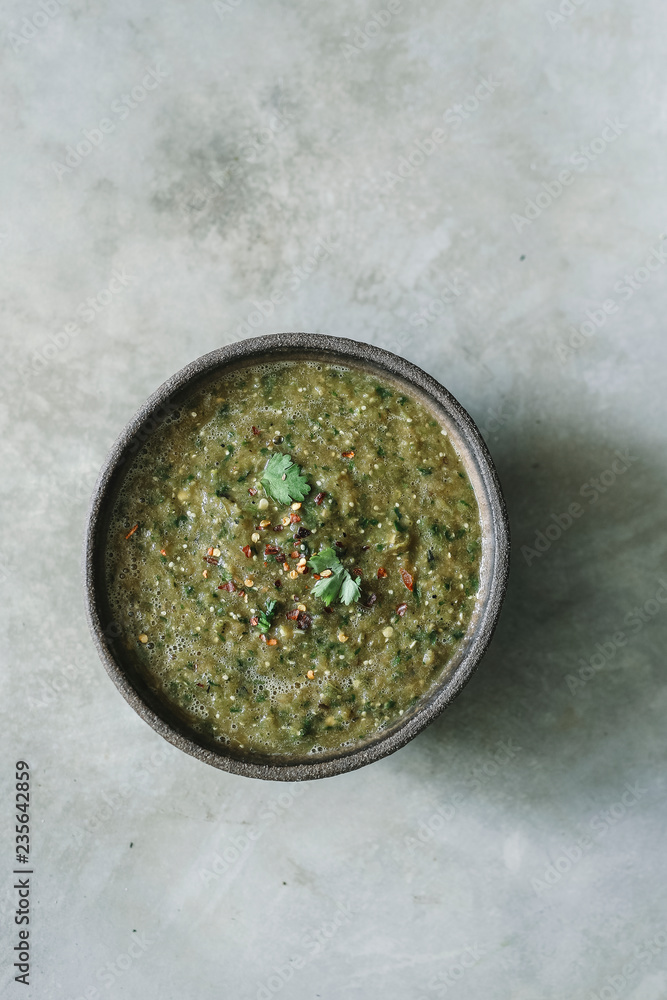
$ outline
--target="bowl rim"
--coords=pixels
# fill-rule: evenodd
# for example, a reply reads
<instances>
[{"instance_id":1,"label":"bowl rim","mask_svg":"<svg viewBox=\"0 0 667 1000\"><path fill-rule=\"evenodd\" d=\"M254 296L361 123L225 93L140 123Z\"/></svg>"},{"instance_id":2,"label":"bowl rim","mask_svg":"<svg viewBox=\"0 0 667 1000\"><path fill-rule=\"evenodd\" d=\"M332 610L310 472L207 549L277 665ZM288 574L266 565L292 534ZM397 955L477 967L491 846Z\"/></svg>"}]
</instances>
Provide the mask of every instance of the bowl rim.
<instances>
[{"instance_id":1,"label":"bowl rim","mask_svg":"<svg viewBox=\"0 0 667 1000\"><path fill-rule=\"evenodd\" d=\"M404 746L436 718L460 692L476 670L493 636L506 590L509 570L510 539L508 513L496 469L478 428L466 410L445 387L415 364L385 349L364 342L321 334L278 333L237 341L200 356L168 378L147 399L119 434L105 459L92 494L86 522L83 567L86 617L101 661L115 685L136 713L168 742L201 761L238 775L271 780L294 781L327 777L351 771L385 757ZM320 759L292 763L262 762L231 755L222 745L219 753L199 744L195 730L180 729L160 717L131 683L109 645L112 624L104 626L100 611L101 596L97 584L97 567L104 550L97 543L108 504L114 500L112 485L122 468L169 412L170 398L220 372L237 363L280 361L281 353L287 361L296 349L312 355L331 355L321 359L344 364L346 358L358 368L374 369L402 383L418 397L425 396L452 420L476 464L477 475L484 483L488 508L493 561L486 600L481 605L474 634L457 667L424 695L409 719L366 743ZM469 458L460 456L465 468Z\"/></svg>"}]
</instances>

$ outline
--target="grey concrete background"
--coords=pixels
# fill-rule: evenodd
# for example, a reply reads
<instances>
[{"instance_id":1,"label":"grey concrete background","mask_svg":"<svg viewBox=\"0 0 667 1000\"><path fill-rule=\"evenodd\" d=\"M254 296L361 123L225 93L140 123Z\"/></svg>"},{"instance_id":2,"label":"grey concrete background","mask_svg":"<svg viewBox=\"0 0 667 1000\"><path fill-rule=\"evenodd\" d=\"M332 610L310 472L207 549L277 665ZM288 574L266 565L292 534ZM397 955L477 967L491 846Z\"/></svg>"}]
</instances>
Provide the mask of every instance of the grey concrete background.
<instances>
[{"instance_id":1,"label":"grey concrete background","mask_svg":"<svg viewBox=\"0 0 667 1000\"><path fill-rule=\"evenodd\" d=\"M658 0L534 0L382 4L252 0L113 3L7 0L2 9L2 126L0 243L3 345L0 618L2 630L2 907L5 927L0 982L7 998L247 999L420 1000L444 996L480 1000L662 1000L667 994L667 917L664 892L665 648L665 292L665 6ZM439 378L478 419L496 460L511 512L515 555L506 607L486 662L453 707L405 750L356 773L300 786L263 784L217 772L169 749L123 702L97 661L81 610L80 555L87 498L105 452L124 423L161 380L193 358L240 335L299 329L355 337L397 350ZM31 987L13 983L13 764L21 756L31 762L34 866Z\"/></svg>"}]
</instances>

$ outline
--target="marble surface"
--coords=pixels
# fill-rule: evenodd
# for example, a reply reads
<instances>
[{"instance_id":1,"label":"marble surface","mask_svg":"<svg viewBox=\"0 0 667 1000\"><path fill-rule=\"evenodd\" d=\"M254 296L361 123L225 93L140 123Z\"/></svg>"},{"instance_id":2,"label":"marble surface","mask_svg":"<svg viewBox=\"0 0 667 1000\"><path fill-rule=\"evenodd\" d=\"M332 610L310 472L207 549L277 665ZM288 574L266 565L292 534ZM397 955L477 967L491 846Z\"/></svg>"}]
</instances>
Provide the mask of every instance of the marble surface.
<instances>
[{"instance_id":1,"label":"marble surface","mask_svg":"<svg viewBox=\"0 0 667 1000\"><path fill-rule=\"evenodd\" d=\"M664 4L656 0L531 0L321 4L297 0L92 3L6 0L2 13L3 76L0 240L2 323L0 603L2 646L2 912L8 919L0 972L3 996L63 1000L79 998L289 1000L426 1000L442 996L481 1000L662 1000L667 994L667 917L664 892L666 641L664 311L666 282ZM169 374L211 348L250 334L294 329L356 337L400 352L442 380L478 421L494 455L510 508L515 552L506 607L483 666L453 706L407 748L359 772L304 785L265 784L215 771L169 748L124 703L99 664L83 618L80 561L86 502L106 449L141 402ZM32 985L12 983L13 764L20 757L33 768Z\"/></svg>"}]
</instances>

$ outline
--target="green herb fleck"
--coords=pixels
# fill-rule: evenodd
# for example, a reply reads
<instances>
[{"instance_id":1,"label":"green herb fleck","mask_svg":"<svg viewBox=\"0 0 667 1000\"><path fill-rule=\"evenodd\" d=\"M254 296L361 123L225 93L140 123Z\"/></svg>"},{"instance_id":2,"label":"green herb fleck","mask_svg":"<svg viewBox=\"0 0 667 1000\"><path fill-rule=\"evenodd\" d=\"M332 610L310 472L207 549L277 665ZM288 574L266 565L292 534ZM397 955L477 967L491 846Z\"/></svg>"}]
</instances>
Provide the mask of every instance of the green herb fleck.
<instances>
[{"instance_id":1,"label":"green herb fleck","mask_svg":"<svg viewBox=\"0 0 667 1000\"><path fill-rule=\"evenodd\" d=\"M258 615L259 620L257 626L258 631L262 633L267 633L272 625L272 620L275 613L276 601L270 599L267 602L265 611L260 611Z\"/></svg>"}]
</instances>

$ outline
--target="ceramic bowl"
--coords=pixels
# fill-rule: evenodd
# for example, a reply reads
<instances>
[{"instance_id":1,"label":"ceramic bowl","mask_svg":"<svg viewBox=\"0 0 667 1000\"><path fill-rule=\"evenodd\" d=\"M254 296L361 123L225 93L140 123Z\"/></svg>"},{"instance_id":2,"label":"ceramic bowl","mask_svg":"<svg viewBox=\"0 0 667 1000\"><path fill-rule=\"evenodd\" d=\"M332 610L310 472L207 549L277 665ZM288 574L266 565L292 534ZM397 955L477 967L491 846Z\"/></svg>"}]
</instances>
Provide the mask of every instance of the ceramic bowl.
<instances>
[{"instance_id":1,"label":"ceramic bowl","mask_svg":"<svg viewBox=\"0 0 667 1000\"><path fill-rule=\"evenodd\" d=\"M346 339L300 333L261 336L229 345L198 358L166 381L149 398L119 436L109 454L95 486L87 523L84 570L87 614L99 655L112 680L134 710L166 740L200 760L239 775L278 780L302 780L330 776L355 769L390 755L413 738L442 712L468 681L491 640L505 593L509 562L509 533L507 512L494 466L480 432L467 412L443 386L418 367L399 356L371 345ZM170 415L196 391L224 373L260 363L297 359L341 364L374 374L420 401L445 428L466 469L477 498L482 526L482 553L479 590L468 631L437 682L406 714L376 736L359 745L318 755L269 756L234 751L187 726L172 707L149 687L132 655L120 641L120 627L110 614L104 572L106 537L113 504L126 473L140 448Z\"/></svg>"}]
</instances>

